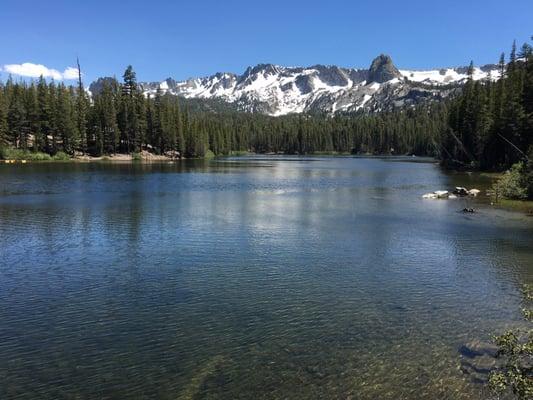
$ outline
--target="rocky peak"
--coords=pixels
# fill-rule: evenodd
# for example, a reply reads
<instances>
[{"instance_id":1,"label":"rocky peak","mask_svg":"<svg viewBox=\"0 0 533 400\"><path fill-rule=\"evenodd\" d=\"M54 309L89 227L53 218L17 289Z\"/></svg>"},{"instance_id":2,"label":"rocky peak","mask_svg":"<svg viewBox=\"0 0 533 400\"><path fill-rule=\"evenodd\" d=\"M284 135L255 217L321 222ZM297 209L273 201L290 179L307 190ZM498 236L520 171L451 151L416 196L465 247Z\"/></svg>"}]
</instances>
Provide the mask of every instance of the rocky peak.
<instances>
[{"instance_id":1,"label":"rocky peak","mask_svg":"<svg viewBox=\"0 0 533 400\"><path fill-rule=\"evenodd\" d=\"M93 96L98 95L102 92L105 85L107 85L111 87L117 87L118 85L118 81L113 77L100 77L95 81L90 84L89 89L90 92Z\"/></svg>"},{"instance_id":2,"label":"rocky peak","mask_svg":"<svg viewBox=\"0 0 533 400\"><path fill-rule=\"evenodd\" d=\"M242 77L246 77L255 75L259 74L268 75L272 75L280 73L279 69L276 65L272 64L259 64L255 66L247 68Z\"/></svg>"},{"instance_id":3,"label":"rocky peak","mask_svg":"<svg viewBox=\"0 0 533 400\"><path fill-rule=\"evenodd\" d=\"M177 86L177 82L172 78L170 77L166 79L161 83L166 83L167 87L168 88L173 89Z\"/></svg>"},{"instance_id":4,"label":"rocky peak","mask_svg":"<svg viewBox=\"0 0 533 400\"><path fill-rule=\"evenodd\" d=\"M394 65L390 56L382 54L375 58L372 63L368 73L368 82L375 82L382 83L390 80L394 78L401 78L402 76L400 72Z\"/></svg>"}]
</instances>

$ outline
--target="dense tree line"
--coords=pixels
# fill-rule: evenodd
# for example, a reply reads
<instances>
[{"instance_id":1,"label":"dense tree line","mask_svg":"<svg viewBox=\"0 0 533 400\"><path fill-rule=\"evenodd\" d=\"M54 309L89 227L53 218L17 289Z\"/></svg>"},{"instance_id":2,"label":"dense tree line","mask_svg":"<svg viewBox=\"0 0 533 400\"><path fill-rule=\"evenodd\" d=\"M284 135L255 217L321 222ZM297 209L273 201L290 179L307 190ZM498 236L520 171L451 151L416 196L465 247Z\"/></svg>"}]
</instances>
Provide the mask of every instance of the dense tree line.
<instances>
[{"instance_id":1,"label":"dense tree line","mask_svg":"<svg viewBox=\"0 0 533 400\"><path fill-rule=\"evenodd\" d=\"M190 108L187 100L158 92L152 97L144 96L137 85L135 73L130 65L125 71L122 84L116 81L106 82L100 92L89 98L80 79L77 87L67 87L63 83L47 82L42 78L35 82L14 82L11 78L0 86L0 141L13 147L52 154L62 151L71 155L77 152L97 156L106 154L139 152L145 150L159 154L179 154L186 157L202 157L209 151L221 156L236 151L269 152L299 154L318 152L339 152L435 154L439 132L446 120L446 105L427 106L416 109L373 115L316 116L304 115L293 115L282 117L272 117L256 114L232 112L209 112L197 107Z\"/></svg>"}]
</instances>

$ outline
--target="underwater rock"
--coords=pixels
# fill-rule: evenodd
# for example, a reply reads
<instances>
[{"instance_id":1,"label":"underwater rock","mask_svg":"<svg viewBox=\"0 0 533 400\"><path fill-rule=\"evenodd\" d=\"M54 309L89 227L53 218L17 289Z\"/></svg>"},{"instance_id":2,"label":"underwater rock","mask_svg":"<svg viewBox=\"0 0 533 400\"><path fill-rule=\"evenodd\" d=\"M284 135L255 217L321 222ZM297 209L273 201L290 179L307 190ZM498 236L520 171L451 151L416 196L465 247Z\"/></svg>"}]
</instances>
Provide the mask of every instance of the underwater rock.
<instances>
[{"instance_id":1,"label":"underwater rock","mask_svg":"<svg viewBox=\"0 0 533 400\"><path fill-rule=\"evenodd\" d=\"M473 371L480 373L487 374L494 370L499 368L500 366L498 359L485 354L486 355L479 356L469 359L461 359L461 370L467 373Z\"/></svg>"},{"instance_id":2,"label":"underwater rock","mask_svg":"<svg viewBox=\"0 0 533 400\"><path fill-rule=\"evenodd\" d=\"M471 358L484 355L488 355L495 358L498 354L498 347L494 344L481 341L476 339L469 342L461 346L459 349L460 354L466 357Z\"/></svg>"},{"instance_id":3,"label":"underwater rock","mask_svg":"<svg viewBox=\"0 0 533 400\"><path fill-rule=\"evenodd\" d=\"M498 357L498 348L496 345L478 340L473 340L463 345L459 348L459 352L461 355L460 369L464 374L469 375L473 382L480 383L484 383L488 382L489 374L494 371L501 369L505 361Z\"/></svg>"},{"instance_id":4,"label":"underwater rock","mask_svg":"<svg viewBox=\"0 0 533 400\"><path fill-rule=\"evenodd\" d=\"M190 400L198 398L201 393L209 384L211 380L215 380L215 386L222 386L228 379L223 374L225 365L228 361L221 355L216 355L210 359L198 369L191 377L188 385L184 387L178 398L185 400Z\"/></svg>"}]
</instances>

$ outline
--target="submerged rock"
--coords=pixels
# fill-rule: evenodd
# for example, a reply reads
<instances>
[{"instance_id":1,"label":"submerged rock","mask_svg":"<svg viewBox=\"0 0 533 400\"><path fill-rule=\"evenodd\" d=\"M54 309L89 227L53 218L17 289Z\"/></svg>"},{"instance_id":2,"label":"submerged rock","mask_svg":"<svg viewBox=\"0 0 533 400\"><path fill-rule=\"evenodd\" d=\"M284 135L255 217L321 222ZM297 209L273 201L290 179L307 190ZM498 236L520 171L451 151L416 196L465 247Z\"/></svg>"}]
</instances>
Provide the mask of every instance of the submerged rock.
<instances>
[{"instance_id":1,"label":"submerged rock","mask_svg":"<svg viewBox=\"0 0 533 400\"><path fill-rule=\"evenodd\" d=\"M495 358L498 354L498 347L494 344L477 340L473 340L461 346L459 349L460 354L468 358L472 358L484 355L488 355Z\"/></svg>"},{"instance_id":2,"label":"submerged rock","mask_svg":"<svg viewBox=\"0 0 533 400\"><path fill-rule=\"evenodd\" d=\"M478 356L470 359L463 358L461 361L461 368L464 372L468 373L468 371L475 371L475 372L487 374L494 370L499 368L500 366L498 362L498 359L485 354L485 355Z\"/></svg>"},{"instance_id":3,"label":"submerged rock","mask_svg":"<svg viewBox=\"0 0 533 400\"><path fill-rule=\"evenodd\" d=\"M493 371L497 371L503 367L504 361L503 359L498 358L498 348L496 345L478 340L473 340L463 345L458 349L461 356L460 369L464 374L469 375L473 382L480 383L484 383L488 382L489 376Z\"/></svg>"}]
</instances>

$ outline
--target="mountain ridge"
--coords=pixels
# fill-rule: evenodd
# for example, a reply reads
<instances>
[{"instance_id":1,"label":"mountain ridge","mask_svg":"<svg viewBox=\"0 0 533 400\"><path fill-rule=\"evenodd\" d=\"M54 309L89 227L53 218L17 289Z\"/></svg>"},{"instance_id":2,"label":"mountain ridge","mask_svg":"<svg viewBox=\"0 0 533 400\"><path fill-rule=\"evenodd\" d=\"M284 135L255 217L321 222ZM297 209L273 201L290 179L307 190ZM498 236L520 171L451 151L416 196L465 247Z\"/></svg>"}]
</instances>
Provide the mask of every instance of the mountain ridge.
<instances>
[{"instance_id":1,"label":"mountain ridge","mask_svg":"<svg viewBox=\"0 0 533 400\"><path fill-rule=\"evenodd\" d=\"M443 68L431 70L403 70L396 67L389 55L381 54L373 60L369 69L352 68L318 64L308 67L288 67L267 63L250 66L240 75L230 72L218 72L209 76L178 81L170 77L160 82L140 82L139 87L146 96L154 96L158 93L174 95L190 99L218 99L234 106L238 111L255 112L276 116L294 113L308 113L319 112L333 114L340 112L376 112L389 110L401 107L411 107L421 103L442 100L460 88L468 78L468 67ZM499 73L496 65L489 64L473 69L473 79L498 79ZM98 81L90 86L89 90L93 93L98 93Z\"/></svg>"}]
</instances>

